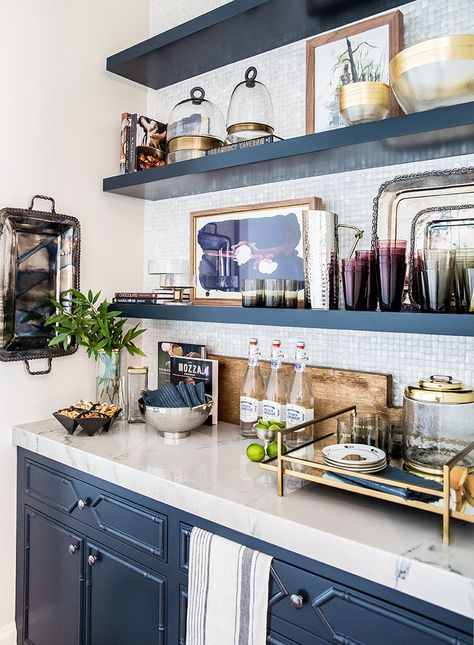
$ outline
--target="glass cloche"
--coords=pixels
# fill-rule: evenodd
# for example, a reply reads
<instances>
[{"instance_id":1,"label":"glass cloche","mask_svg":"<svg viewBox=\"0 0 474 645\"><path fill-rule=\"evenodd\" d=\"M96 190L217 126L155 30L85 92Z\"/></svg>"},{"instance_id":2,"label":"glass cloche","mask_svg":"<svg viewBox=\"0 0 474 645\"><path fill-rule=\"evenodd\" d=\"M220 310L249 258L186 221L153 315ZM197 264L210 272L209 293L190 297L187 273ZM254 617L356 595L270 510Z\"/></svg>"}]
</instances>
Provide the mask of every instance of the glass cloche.
<instances>
[{"instance_id":1,"label":"glass cloche","mask_svg":"<svg viewBox=\"0 0 474 645\"><path fill-rule=\"evenodd\" d=\"M274 128L274 113L272 99L266 86L256 79L258 70L254 67L249 67L245 73L245 79L234 88L229 105L227 119L227 130L228 140L233 143L240 141L252 139L273 134Z\"/></svg>"},{"instance_id":2,"label":"glass cloche","mask_svg":"<svg viewBox=\"0 0 474 645\"><path fill-rule=\"evenodd\" d=\"M182 101L174 107L169 117L167 129L168 151L168 163L205 156L206 150L223 145L226 136L224 118L218 106L205 98L205 90L200 87L194 87L190 93L190 98Z\"/></svg>"}]
</instances>

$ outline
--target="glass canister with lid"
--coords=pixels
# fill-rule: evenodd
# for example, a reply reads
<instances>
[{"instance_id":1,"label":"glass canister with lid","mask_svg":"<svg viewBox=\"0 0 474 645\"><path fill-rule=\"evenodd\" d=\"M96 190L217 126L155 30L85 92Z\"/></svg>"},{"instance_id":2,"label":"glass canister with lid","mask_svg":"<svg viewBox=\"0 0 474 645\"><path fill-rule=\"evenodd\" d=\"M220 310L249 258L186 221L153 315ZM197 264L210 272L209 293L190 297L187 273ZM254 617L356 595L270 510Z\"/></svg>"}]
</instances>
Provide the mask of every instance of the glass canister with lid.
<instances>
[{"instance_id":1,"label":"glass canister with lid","mask_svg":"<svg viewBox=\"0 0 474 645\"><path fill-rule=\"evenodd\" d=\"M407 386L404 393L403 416L404 459L408 467L430 474L440 474L445 463L474 441L474 390L449 376L434 375ZM465 465L474 465L474 453L472 453L461 463Z\"/></svg>"},{"instance_id":2,"label":"glass canister with lid","mask_svg":"<svg viewBox=\"0 0 474 645\"><path fill-rule=\"evenodd\" d=\"M230 100L227 117L227 130L228 140L232 143L253 139L273 134L274 128L274 111L271 96L266 86L256 79L258 70L254 67L250 67L246 70L244 81L240 82L234 89Z\"/></svg>"},{"instance_id":3,"label":"glass canister with lid","mask_svg":"<svg viewBox=\"0 0 474 645\"><path fill-rule=\"evenodd\" d=\"M225 140L226 132L224 118L220 109L216 104L206 99L204 89L200 87L194 87L190 93L190 98L183 100L174 107L168 119L167 134L168 152L167 161L171 163L205 156L207 150L222 146Z\"/></svg>"}]
</instances>

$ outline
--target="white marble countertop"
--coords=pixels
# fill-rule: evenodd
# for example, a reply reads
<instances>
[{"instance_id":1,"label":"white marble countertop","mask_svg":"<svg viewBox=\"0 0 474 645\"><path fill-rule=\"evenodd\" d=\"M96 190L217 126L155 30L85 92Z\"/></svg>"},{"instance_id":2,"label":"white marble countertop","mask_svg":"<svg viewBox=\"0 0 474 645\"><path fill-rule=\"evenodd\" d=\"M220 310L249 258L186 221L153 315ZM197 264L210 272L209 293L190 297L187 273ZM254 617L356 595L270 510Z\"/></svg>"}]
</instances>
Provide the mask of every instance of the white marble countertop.
<instances>
[{"instance_id":1,"label":"white marble countertop","mask_svg":"<svg viewBox=\"0 0 474 645\"><path fill-rule=\"evenodd\" d=\"M244 450L249 441L242 440L235 426L223 423L216 428L195 431L192 436L177 443L167 443L146 425L118 422L111 431L89 438L84 434L68 436L55 419L13 427L13 440L16 445L110 482L243 533L284 548L469 617L474 617L474 525L453 521L450 547L442 544L441 517L424 512L311 484L282 497L277 496L275 475L248 461Z\"/></svg>"}]
</instances>

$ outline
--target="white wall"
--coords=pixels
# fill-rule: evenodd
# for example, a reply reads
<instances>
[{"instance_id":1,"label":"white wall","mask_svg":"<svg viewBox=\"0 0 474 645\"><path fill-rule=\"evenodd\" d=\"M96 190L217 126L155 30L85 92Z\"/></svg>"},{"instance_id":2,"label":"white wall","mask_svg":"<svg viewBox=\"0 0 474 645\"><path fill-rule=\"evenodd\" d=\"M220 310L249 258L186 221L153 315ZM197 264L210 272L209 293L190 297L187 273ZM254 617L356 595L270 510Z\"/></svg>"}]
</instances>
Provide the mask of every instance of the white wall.
<instances>
[{"instance_id":1,"label":"white wall","mask_svg":"<svg viewBox=\"0 0 474 645\"><path fill-rule=\"evenodd\" d=\"M82 0L78 2L63 2L56 0L3 0L0 4L0 113L1 135L0 174L0 206L27 206L31 196L38 192L56 198L57 210L78 217L82 226L81 284L84 288L101 289L110 297L118 286L124 290L140 288L142 283L143 201L102 193L102 178L118 173L118 140L120 113L125 110L143 111L146 104L146 90L105 72L106 56L144 39L148 32L148 0L132 3L128 0ZM15 452L11 444L11 424L48 417L54 409L79 397L93 397L94 364L81 352L54 361L52 375L29 377L22 363L0 364L0 488L2 495L0 542L0 643L14 642L9 634L14 614L15 522Z\"/></svg>"}]
</instances>

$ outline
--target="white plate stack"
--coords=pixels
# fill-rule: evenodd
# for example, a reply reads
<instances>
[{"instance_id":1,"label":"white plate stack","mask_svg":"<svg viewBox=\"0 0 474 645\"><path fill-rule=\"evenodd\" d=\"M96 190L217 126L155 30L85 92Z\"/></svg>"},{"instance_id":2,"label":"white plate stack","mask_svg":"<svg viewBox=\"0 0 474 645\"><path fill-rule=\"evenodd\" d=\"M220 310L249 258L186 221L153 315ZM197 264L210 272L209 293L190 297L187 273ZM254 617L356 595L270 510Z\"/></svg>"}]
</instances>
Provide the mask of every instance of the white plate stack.
<instances>
[{"instance_id":1,"label":"white plate stack","mask_svg":"<svg viewBox=\"0 0 474 645\"><path fill-rule=\"evenodd\" d=\"M325 464L355 473L375 473L387 467L386 453L382 450L365 444L333 444L322 449L323 460Z\"/></svg>"}]
</instances>

